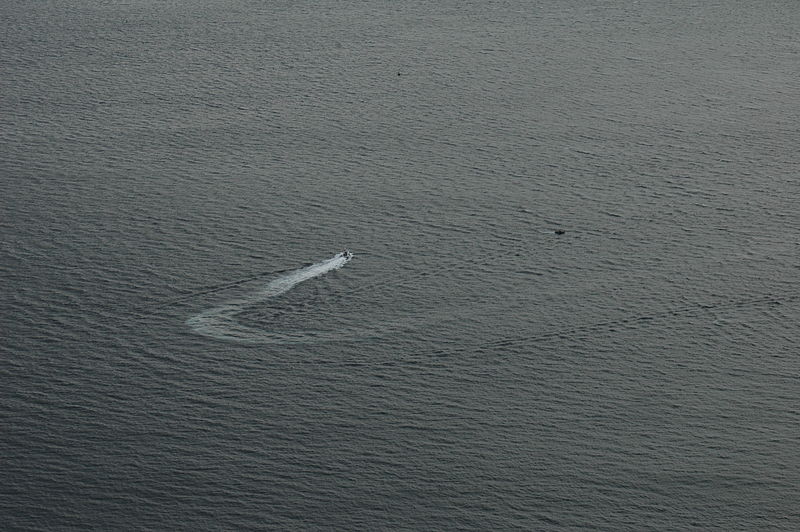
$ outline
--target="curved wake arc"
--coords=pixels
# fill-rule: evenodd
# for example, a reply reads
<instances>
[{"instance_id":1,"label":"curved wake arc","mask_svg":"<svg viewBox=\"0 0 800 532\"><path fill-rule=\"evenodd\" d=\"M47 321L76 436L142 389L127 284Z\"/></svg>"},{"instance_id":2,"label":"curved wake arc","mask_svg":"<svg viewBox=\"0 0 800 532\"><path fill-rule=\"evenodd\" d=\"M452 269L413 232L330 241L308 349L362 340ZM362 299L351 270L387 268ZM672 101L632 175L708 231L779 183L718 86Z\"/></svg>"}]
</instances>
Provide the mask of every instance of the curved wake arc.
<instances>
[{"instance_id":1,"label":"curved wake arc","mask_svg":"<svg viewBox=\"0 0 800 532\"><path fill-rule=\"evenodd\" d=\"M247 343L292 343L333 339L332 333L307 333L287 334L275 333L261 330L241 324L236 320L236 316L248 306L262 302L285 293L300 283L339 269L352 260L352 254L345 250L331 258L309 266L291 271L271 281L262 289L248 296L228 301L218 306L202 312L187 319L186 324L195 332L216 339Z\"/></svg>"}]
</instances>

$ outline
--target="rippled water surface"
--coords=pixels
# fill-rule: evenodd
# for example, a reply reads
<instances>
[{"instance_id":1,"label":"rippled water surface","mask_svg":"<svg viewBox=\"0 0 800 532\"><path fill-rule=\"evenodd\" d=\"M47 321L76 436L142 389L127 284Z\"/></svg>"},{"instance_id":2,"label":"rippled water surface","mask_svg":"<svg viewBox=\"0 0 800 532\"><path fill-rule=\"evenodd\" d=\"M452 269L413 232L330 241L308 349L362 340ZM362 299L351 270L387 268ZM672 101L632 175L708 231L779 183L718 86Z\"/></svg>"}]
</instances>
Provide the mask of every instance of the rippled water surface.
<instances>
[{"instance_id":1,"label":"rippled water surface","mask_svg":"<svg viewBox=\"0 0 800 532\"><path fill-rule=\"evenodd\" d=\"M799 215L800 7L796 2L603 1L375 2L135 1L9 2L0 7L0 205L2 212L0 519L11 530L503 530L798 530L800 515Z\"/></svg>"}]
</instances>

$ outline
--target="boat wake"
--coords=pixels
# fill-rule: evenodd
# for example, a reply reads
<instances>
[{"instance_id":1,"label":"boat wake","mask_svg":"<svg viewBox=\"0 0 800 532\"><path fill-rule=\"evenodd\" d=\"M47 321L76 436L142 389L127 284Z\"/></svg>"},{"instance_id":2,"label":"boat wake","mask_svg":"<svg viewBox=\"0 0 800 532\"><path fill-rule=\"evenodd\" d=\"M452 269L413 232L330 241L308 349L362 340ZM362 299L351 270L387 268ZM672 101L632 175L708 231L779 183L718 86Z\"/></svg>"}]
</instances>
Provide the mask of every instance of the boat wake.
<instances>
[{"instance_id":1,"label":"boat wake","mask_svg":"<svg viewBox=\"0 0 800 532\"><path fill-rule=\"evenodd\" d=\"M212 338L243 343L299 343L341 339L342 331L332 333L307 331L300 333L288 334L265 331L239 323L236 317L249 306L260 303L285 293L300 283L339 269L352 260L352 254L348 251L344 251L327 260L302 268L291 271L270 282L262 289L250 295L232 300L193 316L186 320L187 325L195 332Z\"/></svg>"}]
</instances>

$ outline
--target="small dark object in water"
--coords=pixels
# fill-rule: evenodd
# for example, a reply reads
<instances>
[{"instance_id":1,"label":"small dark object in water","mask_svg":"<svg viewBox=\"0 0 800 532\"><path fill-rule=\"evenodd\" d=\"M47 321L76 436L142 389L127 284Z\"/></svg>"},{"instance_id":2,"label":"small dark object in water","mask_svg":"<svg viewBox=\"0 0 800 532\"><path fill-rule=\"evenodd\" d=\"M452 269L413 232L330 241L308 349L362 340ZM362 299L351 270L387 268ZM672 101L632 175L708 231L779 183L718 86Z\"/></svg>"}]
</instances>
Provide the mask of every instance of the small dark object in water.
<instances>
[{"instance_id":1,"label":"small dark object in water","mask_svg":"<svg viewBox=\"0 0 800 532\"><path fill-rule=\"evenodd\" d=\"M555 232L555 234L560 235L565 234L565 230L561 229L557 229L553 232Z\"/></svg>"}]
</instances>

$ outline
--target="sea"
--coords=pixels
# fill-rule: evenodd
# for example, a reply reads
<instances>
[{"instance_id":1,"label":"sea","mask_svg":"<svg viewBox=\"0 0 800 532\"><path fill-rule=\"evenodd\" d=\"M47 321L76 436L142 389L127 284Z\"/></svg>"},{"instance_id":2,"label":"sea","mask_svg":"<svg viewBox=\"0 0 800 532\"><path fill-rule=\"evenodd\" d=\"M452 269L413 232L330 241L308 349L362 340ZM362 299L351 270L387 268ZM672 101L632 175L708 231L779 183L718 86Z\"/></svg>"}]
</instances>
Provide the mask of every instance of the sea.
<instances>
[{"instance_id":1,"label":"sea","mask_svg":"<svg viewBox=\"0 0 800 532\"><path fill-rule=\"evenodd\" d=\"M800 4L795 0L440 0L3 0L0 17L0 529L11 531L176 531L219 530L333 531L534 530L551 531L800 531Z\"/></svg>"}]
</instances>

